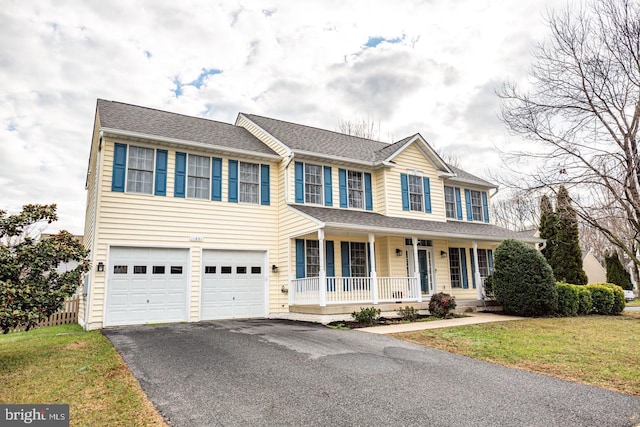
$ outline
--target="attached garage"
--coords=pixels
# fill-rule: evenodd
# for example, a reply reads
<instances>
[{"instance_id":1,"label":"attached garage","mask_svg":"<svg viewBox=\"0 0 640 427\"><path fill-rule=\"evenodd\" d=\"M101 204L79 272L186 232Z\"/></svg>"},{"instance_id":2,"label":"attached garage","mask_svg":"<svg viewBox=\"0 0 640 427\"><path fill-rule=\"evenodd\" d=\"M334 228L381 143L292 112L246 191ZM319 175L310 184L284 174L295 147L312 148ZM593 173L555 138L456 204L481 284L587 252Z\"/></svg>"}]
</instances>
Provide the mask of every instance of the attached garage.
<instances>
[{"instance_id":1,"label":"attached garage","mask_svg":"<svg viewBox=\"0 0 640 427\"><path fill-rule=\"evenodd\" d=\"M188 249L168 248L112 247L109 254L106 293L106 302L104 326L111 326L188 321L188 279L190 266Z\"/></svg>"},{"instance_id":2,"label":"attached garage","mask_svg":"<svg viewBox=\"0 0 640 427\"><path fill-rule=\"evenodd\" d=\"M201 320L266 317L266 252L259 251L203 250L202 258Z\"/></svg>"}]
</instances>

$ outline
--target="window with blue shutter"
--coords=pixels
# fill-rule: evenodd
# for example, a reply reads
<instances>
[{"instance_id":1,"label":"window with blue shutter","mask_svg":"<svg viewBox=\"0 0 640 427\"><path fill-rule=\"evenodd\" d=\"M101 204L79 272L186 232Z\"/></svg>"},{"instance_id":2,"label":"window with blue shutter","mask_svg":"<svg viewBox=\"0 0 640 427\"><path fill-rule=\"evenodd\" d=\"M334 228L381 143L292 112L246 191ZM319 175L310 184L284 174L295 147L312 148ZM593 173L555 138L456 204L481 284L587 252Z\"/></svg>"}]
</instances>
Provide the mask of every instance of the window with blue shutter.
<instances>
[{"instance_id":1,"label":"window with blue shutter","mask_svg":"<svg viewBox=\"0 0 640 427\"><path fill-rule=\"evenodd\" d=\"M472 285L473 288L476 288L476 284L475 265L475 253L472 248L471 250L470 248L471 267Z\"/></svg>"},{"instance_id":2,"label":"window with blue shutter","mask_svg":"<svg viewBox=\"0 0 640 427\"><path fill-rule=\"evenodd\" d=\"M218 201L222 200L222 158L212 158L212 185L211 200Z\"/></svg>"},{"instance_id":3,"label":"window with blue shutter","mask_svg":"<svg viewBox=\"0 0 640 427\"><path fill-rule=\"evenodd\" d=\"M174 181L174 197L178 197L185 198L186 171L186 153L176 152L175 178Z\"/></svg>"},{"instance_id":4,"label":"window with blue shutter","mask_svg":"<svg viewBox=\"0 0 640 427\"><path fill-rule=\"evenodd\" d=\"M335 277L335 270L334 241L325 241L326 251L325 250L326 258L326 277ZM331 280L327 282L327 291L335 291L335 280Z\"/></svg>"},{"instance_id":5,"label":"window with blue shutter","mask_svg":"<svg viewBox=\"0 0 640 427\"><path fill-rule=\"evenodd\" d=\"M270 166L262 163L261 168L261 185L260 189L261 195L261 205L270 205Z\"/></svg>"},{"instance_id":6,"label":"window with blue shutter","mask_svg":"<svg viewBox=\"0 0 640 427\"><path fill-rule=\"evenodd\" d=\"M155 195L162 196L166 196L167 167L168 161L168 154L167 150L157 150L156 153L155 183Z\"/></svg>"},{"instance_id":7,"label":"window with blue shutter","mask_svg":"<svg viewBox=\"0 0 640 427\"><path fill-rule=\"evenodd\" d=\"M366 210L373 210L372 186L372 178L370 173L365 172L364 175L364 179L365 201L365 206Z\"/></svg>"},{"instance_id":8,"label":"window with blue shutter","mask_svg":"<svg viewBox=\"0 0 640 427\"><path fill-rule=\"evenodd\" d=\"M343 208L348 208L347 189L347 175L345 169L339 169L339 185L340 207Z\"/></svg>"},{"instance_id":9,"label":"window with blue shutter","mask_svg":"<svg viewBox=\"0 0 640 427\"><path fill-rule=\"evenodd\" d=\"M410 207L409 202L409 195L408 178L407 174L401 174L401 180L402 202L402 209L406 211L409 211Z\"/></svg>"},{"instance_id":10,"label":"window with blue shutter","mask_svg":"<svg viewBox=\"0 0 640 427\"><path fill-rule=\"evenodd\" d=\"M465 190L465 200L466 204L467 220L472 222L473 218L472 205L471 198L471 194L470 190L466 189Z\"/></svg>"},{"instance_id":11,"label":"window with blue shutter","mask_svg":"<svg viewBox=\"0 0 640 427\"><path fill-rule=\"evenodd\" d=\"M305 247L303 239L296 239L295 243L296 247L296 258L295 262L296 270L296 278L305 278L305 260L306 262L305 253Z\"/></svg>"},{"instance_id":12,"label":"window with blue shutter","mask_svg":"<svg viewBox=\"0 0 640 427\"><path fill-rule=\"evenodd\" d=\"M465 248L460 248L460 257L461 271L463 286L464 290L469 288L468 278L467 265L466 256L466 252Z\"/></svg>"},{"instance_id":13,"label":"window with blue shutter","mask_svg":"<svg viewBox=\"0 0 640 427\"><path fill-rule=\"evenodd\" d=\"M432 211L431 203L430 190L430 180L428 177L424 177L423 180L424 198L425 208L425 212L427 213L431 213Z\"/></svg>"},{"instance_id":14,"label":"window with blue shutter","mask_svg":"<svg viewBox=\"0 0 640 427\"><path fill-rule=\"evenodd\" d=\"M332 199L332 170L330 166L324 166L324 202L325 206L333 206Z\"/></svg>"},{"instance_id":15,"label":"window with blue shutter","mask_svg":"<svg viewBox=\"0 0 640 427\"><path fill-rule=\"evenodd\" d=\"M114 150L114 157L112 175L112 191L117 192L124 192L125 186L126 165L127 147L125 144L120 144L116 143Z\"/></svg>"},{"instance_id":16,"label":"window with blue shutter","mask_svg":"<svg viewBox=\"0 0 640 427\"><path fill-rule=\"evenodd\" d=\"M462 206L461 197L461 193L460 188L456 187L455 190L456 207L457 219L462 221L463 217Z\"/></svg>"},{"instance_id":17,"label":"window with blue shutter","mask_svg":"<svg viewBox=\"0 0 640 427\"><path fill-rule=\"evenodd\" d=\"M295 203L304 203L304 164L301 162L295 162L295 171L294 169L295 177Z\"/></svg>"},{"instance_id":18,"label":"window with blue shutter","mask_svg":"<svg viewBox=\"0 0 640 427\"><path fill-rule=\"evenodd\" d=\"M484 221L485 223L489 223L489 214L487 193L482 191L482 201L484 217Z\"/></svg>"},{"instance_id":19,"label":"window with blue shutter","mask_svg":"<svg viewBox=\"0 0 640 427\"><path fill-rule=\"evenodd\" d=\"M228 160L228 201L236 203L238 202L238 160Z\"/></svg>"}]
</instances>

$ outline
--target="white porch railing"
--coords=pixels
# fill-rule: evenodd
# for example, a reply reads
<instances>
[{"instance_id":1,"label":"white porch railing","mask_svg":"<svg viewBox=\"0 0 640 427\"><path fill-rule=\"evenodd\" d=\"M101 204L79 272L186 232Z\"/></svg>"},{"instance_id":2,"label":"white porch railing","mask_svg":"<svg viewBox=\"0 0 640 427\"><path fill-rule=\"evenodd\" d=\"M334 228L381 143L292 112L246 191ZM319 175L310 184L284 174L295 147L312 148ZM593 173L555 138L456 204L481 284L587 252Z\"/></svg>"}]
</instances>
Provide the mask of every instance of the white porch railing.
<instances>
[{"instance_id":1,"label":"white porch railing","mask_svg":"<svg viewBox=\"0 0 640 427\"><path fill-rule=\"evenodd\" d=\"M366 303L371 305L374 301L372 289L373 277L326 277L326 304ZM417 284L417 279L412 277L377 277L378 289L378 302L417 301L420 290ZM292 280L289 288L290 298L290 303L294 305L320 305L320 281L318 277L296 279Z\"/></svg>"}]
</instances>

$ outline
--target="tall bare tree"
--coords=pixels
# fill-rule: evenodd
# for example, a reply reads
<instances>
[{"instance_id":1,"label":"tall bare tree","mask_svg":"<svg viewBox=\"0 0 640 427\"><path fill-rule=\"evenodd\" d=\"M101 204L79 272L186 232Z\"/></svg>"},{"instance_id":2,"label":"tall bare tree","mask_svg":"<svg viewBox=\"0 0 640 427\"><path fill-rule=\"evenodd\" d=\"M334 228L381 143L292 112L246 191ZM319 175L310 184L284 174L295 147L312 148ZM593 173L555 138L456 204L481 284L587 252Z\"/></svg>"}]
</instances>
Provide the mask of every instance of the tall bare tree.
<instances>
[{"instance_id":1,"label":"tall bare tree","mask_svg":"<svg viewBox=\"0 0 640 427\"><path fill-rule=\"evenodd\" d=\"M640 0L592 0L586 6L549 13L550 38L535 47L529 87L522 89L514 83L506 83L498 93L502 101L501 118L511 132L527 141L524 149L512 151L507 161L527 159L536 166L526 167L521 164L517 168L528 173L520 180L527 183L521 187L532 189L555 188L563 184L581 197L574 197L576 214L585 223L598 230L611 242L622 249L636 264L640 264L632 244L617 230L608 228L607 220L613 209L615 217L627 221L634 232L634 241L640 236L640 154L638 150L638 129L640 125Z\"/></svg>"},{"instance_id":2,"label":"tall bare tree","mask_svg":"<svg viewBox=\"0 0 640 427\"><path fill-rule=\"evenodd\" d=\"M365 120L365 118L350 120L339 120L337 127L338 132L353 136L375 140L380 140L380 123L377 123L373 120L367 117Z\"/></svg>"}]
</instances>

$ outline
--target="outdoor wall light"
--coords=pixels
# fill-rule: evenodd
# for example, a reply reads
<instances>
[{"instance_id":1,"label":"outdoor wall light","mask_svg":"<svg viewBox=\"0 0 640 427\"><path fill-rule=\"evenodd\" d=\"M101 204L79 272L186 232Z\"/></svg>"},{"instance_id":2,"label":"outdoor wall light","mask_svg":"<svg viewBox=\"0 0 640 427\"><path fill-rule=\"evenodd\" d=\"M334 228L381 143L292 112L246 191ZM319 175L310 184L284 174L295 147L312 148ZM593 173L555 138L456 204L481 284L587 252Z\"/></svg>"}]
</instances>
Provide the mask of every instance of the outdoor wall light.
<instances>
[{"instance_id":1,"label":"outdoor wall light","mask_svg":"<svg viewBox=\"0 0 640 427\"><path fill-rule=\"evenodd\" d=\"M105 267L103 262L98 262L97 267L97 272L104 272L104 267Z\"/></svg>"},{"instance_id":2,"label":"outdoor wall light","mask_svg":"<svg viewBox=\"0 0 640 427\"><path fill-rule=\"evenodd\" d=\"M402 256L402 250L398 248L398 249L395 250L396 256Z\"/></svg>"},{"instance_id":3,"label":"outdoor wall light","mask_svg":"<svg viewBox=\"0 0 640 427\"><path fill-rule=\"evenodd\" d=\"M272 265L272 272L276 273L278 270L278 266L274 265Z\"/></svg>"},{"instance_id":4,"label":"outdoor wall light","mask_svg":"<svg viewBox=\"0 0 640 427\"><path fill-rule=\"evenodd\" d=\"M447 257L447 253L444 251L440 251L441 258L445 258Z\"/></svg>"}]
</instances>

